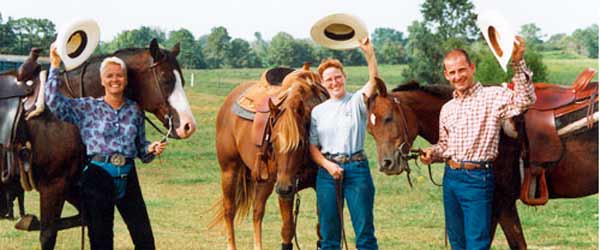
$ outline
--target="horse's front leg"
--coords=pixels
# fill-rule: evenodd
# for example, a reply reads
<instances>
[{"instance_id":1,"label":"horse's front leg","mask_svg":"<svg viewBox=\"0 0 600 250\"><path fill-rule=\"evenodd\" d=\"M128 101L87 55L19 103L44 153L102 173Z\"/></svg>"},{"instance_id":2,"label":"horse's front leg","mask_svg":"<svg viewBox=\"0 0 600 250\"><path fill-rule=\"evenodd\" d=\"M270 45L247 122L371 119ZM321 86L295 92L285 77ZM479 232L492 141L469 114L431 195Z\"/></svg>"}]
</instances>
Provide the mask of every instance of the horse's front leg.
<instances>
[{"instance_id":1,"label":"horse's front leg","mask_svg":"<svg viewBox=\"0 0 600 250\"><path fill-rule=\"evenodd\" d=\"M53 250L55 245L57 234L57 222L60 217L65 200L65 182L64 178L56 178L46 183L44 182L39 184L40 196L40 217L41 223L40 239L42 250Z\"/></svg>"},{"instance_id":2,"label":"horse's front leg","mask_svg":"<svg viewBox=\"0 0 600 250\"><path fill-rule=\"evenodd\" d=\"M294 236L295 231L295 227L293 219L293 199L286 200L279 197L279 205L282 218L282 227L281 231L282 241L282 250L292 249L292 240Z\"/></svg>"},{"instance_id":3,"label":"horse's front leg","mask_svg":"<svg viewBox=\"0 0 600 250\"><path fill-rule=\"evenodd\" d=\"M254 239L254 250L262 250L262 223L265 211L266 202L268 198L272 192L274 187L274 182L264 182L256 184L255 192L255 196L253 212Z\"/></svg>"}]
</instances>

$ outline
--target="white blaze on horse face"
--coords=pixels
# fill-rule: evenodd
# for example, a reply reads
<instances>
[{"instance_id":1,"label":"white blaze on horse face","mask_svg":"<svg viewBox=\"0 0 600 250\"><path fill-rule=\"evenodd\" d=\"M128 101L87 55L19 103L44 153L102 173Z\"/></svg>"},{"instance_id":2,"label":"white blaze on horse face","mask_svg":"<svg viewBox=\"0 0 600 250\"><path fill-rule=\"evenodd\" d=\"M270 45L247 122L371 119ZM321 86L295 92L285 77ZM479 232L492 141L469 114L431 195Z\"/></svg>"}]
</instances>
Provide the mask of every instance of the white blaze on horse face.
<instances>
[{"instance_id":1,"label":"white blaze on horse face","mask_svg":"<svg viewBox=\"0 0 600 250\"><path fill-rule=\"evenodd\" d=\"M188 101L185 94L182 84L181 76L177 70L173 70L176 80L174 89L168 99L169 104L176 110L179 117L179 127L176 128L176 132L179 137L183 139L188 137L192 135L195 131L196 127L196 123L194 118Z\"/></svg>"},{"instance_id":2,"label":"white blaze on horse face","mask_svg":"<svg viewBox=\"0 0 600 250\"><path fill-rule=\"evenodd\" d=\"M376 116L372 113L370 117L370 120L373 126L377 125L376 124Z\"/></svg>"}]
</instances>

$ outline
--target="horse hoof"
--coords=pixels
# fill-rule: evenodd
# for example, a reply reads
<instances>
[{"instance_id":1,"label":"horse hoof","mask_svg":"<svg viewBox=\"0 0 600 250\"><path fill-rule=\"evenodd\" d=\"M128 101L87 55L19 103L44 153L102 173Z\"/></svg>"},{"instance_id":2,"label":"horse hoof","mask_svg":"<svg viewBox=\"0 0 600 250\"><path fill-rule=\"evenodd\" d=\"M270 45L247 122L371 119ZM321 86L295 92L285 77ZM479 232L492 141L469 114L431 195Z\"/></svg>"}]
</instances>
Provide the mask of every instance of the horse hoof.
<instances>
[{"instance_id":1,"label":"horse hoof","mask_svg":"<svg viewBox=\"0 0 600 250\"><path fill-rule=\"evenodd\" d=\"M281 250L293 250L293 244L291 243L282 243L282 247Z\"/></svg>"},{"instance_id":2,"label":"horse hoof","mask_svg":"<svg viewBox=\"0 0 600 250\"><path fill-rule=\"evenodd\" d=\"M40 223L36 216L28 214L22 217L21 218L15 225L15 229L25 231L33 231L40 230Z\"/></svg>"},{"instance_id":3,"label":"horse hoof","mask_svg":"<svg viewBox=\"0 0 600 250\"><path fill-rule=\"evenodd\" d=\"M321 240L317 241L317 248L315 249L320 250L321 250L321 241L319 241Z\"/></svg>"}]
</instances>

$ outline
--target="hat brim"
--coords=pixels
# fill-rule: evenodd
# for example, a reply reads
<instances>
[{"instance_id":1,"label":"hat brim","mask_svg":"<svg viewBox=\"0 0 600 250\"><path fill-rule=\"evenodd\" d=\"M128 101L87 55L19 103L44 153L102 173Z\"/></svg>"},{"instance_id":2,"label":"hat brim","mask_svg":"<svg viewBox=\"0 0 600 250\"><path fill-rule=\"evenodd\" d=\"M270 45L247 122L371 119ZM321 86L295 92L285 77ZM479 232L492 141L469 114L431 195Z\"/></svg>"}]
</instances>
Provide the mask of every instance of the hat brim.
<instances>
[{"instance_id":1,"label":"hat brim","mask_svg":"<svg viewBox=\"0 0 600 250\"><path fill-rule=\"evenodd\" d=\"M508 63L511 57L515 39L515 33L511 28L509 22L500 13L493 11L488 11L478 15L477 24L488 45L492 51L492 53L495 57L504 71L506 72Z\"/></svg>"},{"instance_id":2,"label":"hat brim","mask_svg":"<svg viewBox=\"0 0 600 250\"><path fill-rule=\"evenodd\" d=\"M313 40L318 44L325 47L336 50L347 50L356 48L360 45L360 41L369 35L366 25L359 19L353 15L342 13L337 13L325 17L317 21L312 27L310 33ZM350 33L340 35L334 39L332 38L332 34L326 30L332 25L343 25L351 28L352 32Z\"/></svg>"},{"instance_id":3,"label":"hat brim","mask_svg":"<svg viewBox=\"0 0 600 250\"><path fill-rule=\"evenodd\" d=\"M91 19L85 19L72 22L60 29L57 36L56 44L57 52L61 58L66 70L70 70L76 68L88 59L93 53L99 42L100 34L100 29L97 23ZM70 37L77 32L81 32L85 37L83 45L83 48L78 48L76 55L69 55L67 46Z\"/></svg>"}]
</instances>

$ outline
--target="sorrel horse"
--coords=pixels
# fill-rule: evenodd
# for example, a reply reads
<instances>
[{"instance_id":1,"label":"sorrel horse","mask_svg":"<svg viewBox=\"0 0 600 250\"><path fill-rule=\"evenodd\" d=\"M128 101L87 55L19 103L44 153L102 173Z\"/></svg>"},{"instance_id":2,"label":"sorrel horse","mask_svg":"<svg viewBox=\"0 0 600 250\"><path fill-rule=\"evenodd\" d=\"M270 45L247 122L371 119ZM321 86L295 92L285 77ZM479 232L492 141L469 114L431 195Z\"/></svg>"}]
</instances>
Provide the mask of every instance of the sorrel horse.
<instances>
[{"instance_id":1,"label":"sorrel horse","mask_svg":"<svg viewBox=\"0 0 600 250\"><path fill-rule=\"evenodd\" d=\"M378 81L378 94L368 99L368 108L369 118L368 131L375 139L377 146L379 170L387 174L399 174L408 169L409 151L416 136L421 136L431 143L437 143L439 130L439 113L444 103L451 99L452 88L448 85L437 85L421 86L414 82L399 86L388 94L384 82ZM593 128L561 138L564 148L563 155L555 165L546 170L550 198L575 198L598 193L598 123ZM519 165L519 159L521 152L521 146L520 142L501 133L499 154L494 164L495 188L492 225L493 235L499 222L503 230L506 238L511 249L523 249L527 248L516 205L516 201L519 197L521 183Z\"/></svg>"},{"instance_id":2,"label":"sorrel horse","mask_svg":"<svg viewBox=\"0 0 600 250\"><path fill-rule=\"evenodd\" d=\"M65 96L72 97L92 96L97 98L105 93L100 83L99 66L103 59L109 56L116 56L124 60L127 66L128 83L125 96L136 101L143 110L154 114L169 130L169 137L183 139L190 137L195 132L195 122L183 88L184 83L179 65L176 58L179 52L179 43L171 51L160 49L156 40L152 40L148 48L134 48L120 50L112 54L92 58L78 68L61 75L61 91ZM24 122L31 144L33 172L36 187L40 194L40 238L42 249L54 249L58 229L76 226L80 221L79 216L59 220L65 200L79 209L79 197L76 186L85 158L85 149L78 130L74 125L59 120L49 111L45 110L43 113Z\"/></svg>"},{"instance_id":3,"label":"sorrel horse","mask_svg":"<svg viewBox=\"0 0 600 250\"><path fill-rule=\"evenodd\" d=\"M224 222L227 236L227 249L232 250L236 249L234 229L234 217L238 215L238 220L245 217L253 205L254 245L255 250L262 249L262 221L264 214L266 201L275 186L279 197L279 204L282 217L282 249L291 249L291 242L295 232L295 226L292 215L293 195L298 191L309 186L314 187L314 182L316 175L316 167L310 160L307 143L310 120L310 113L313 107L327 99L328 95L325 89L320 84L320 77L315 73L310 71L306 68L288 74L283 80L281 88L286 97L277 105L271 104L270 109L272 120L271 136L269 142L271 149L267 168L269 172L268 179L264 181L258 181L250 176L252 171L256 171L254 163L259 149L249 138L249 134L252 129L253 122L240 117L232 111L232 106L244 91L256 83L251 82L242 84L234 89L226 98L217 115L216 128L216 139L217 155L221 170L221 180L223 196L217 213L212 224ZM296 186L298 177L308 172L309 177L305 176Z\"/></svg>"}]
</instances>

